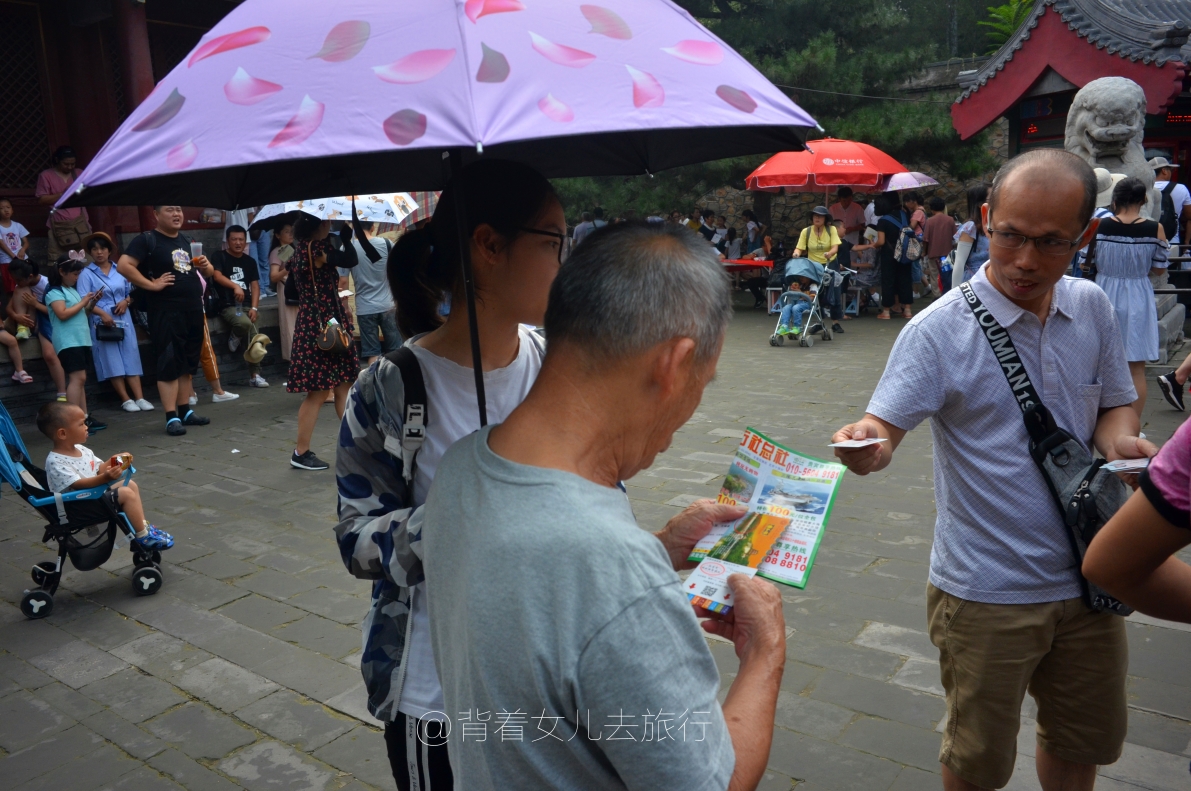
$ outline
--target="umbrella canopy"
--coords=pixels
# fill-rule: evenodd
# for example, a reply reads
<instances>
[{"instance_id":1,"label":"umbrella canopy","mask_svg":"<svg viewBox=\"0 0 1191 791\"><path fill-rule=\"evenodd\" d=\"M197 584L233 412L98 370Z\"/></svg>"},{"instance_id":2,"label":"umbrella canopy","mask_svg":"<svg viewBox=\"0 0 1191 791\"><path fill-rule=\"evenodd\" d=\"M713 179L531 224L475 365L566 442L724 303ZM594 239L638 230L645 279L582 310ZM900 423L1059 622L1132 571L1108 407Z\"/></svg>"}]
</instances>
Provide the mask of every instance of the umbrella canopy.
<instances>
[{"instance_id":1,"label":"umbrella canopy","mask_svg":"<svg viewBox=\"0 0 1191 791\"><path fill-rule=\"evenodd\" d=\"M468 151L462 163L481 154L526 162L548 177L639 174L711 159L800 147L813 120L742 58L669 0L609 0L610 5L525 4L519 0L425 0L413 4L386 0L341 0L315 13L297 13L291 0L246 0L231 11L127 119L82 173L76 190L64 196L60 206L177 203L230 208L295 200L316 191L331 194L440 189L445 182L443 151Z\"/></svg>"},{"instance_id":2,"label":"umbrella canopy","mask_svg":"<svg viewBox=\"0 0 1191 791\"><path fill-rule=\"evenodd\" d=\"M814 284L818 284L822 281L824 272L824 266L812 261L808 258L804 257L792 258L786 263L786 274L790 276L808 277Z\"/></svg>"},{"instance_id":3,"label":"umbrella canopy","mask_svg":"<svg viewBox=\"0 0 1191 791\"><path fill-rule=\"evenodd\" d=\"M324 220L352 220L352 201L354 200L358 219L364 221L399 223L415 211L418 205L412 196L407 193L385 193L381 194L348 196L304 200L265 205L256 215L250 230L272 228L280 216L299 211Z\"/></svg>"},{"instance_id":4,"label":"umbrella canopy","mask_svg":"<svg viewBox=\"0 0 1191 791\"><path fill-rule=\"evenodd\" d=\"M907 171L909 172L895 174L887 178L882 186L883 191L893 191L913 189L926 186L938 185L938 181L923 173L915 171Z\"/></svg>"},{"instance_id":5,"label":"umbrella canopy","mask_svg":"<svg viewBox=\"0 0 1191 791\"><path fill-rule=\"evenodd\" d=\"M777 192L784 188L789 191L816 191L835 186L866 187L878 187L887 176L908 171L903 165L887 154L868 144L852 141L827 138L806 142L807 150L782 152L768 159L745 179L746 189L756 191Z\"/></svg>"}]
</instances>

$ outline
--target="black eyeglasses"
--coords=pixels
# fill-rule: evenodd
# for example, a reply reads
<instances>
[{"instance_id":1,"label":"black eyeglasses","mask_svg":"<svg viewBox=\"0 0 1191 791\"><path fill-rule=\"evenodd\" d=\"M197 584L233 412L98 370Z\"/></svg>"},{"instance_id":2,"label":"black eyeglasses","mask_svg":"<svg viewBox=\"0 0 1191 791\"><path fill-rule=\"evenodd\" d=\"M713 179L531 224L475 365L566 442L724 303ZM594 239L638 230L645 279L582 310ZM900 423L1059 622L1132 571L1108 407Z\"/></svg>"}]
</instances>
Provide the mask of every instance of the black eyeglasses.
<instances>
[{"instance_id":1,"label":"black eyeglasses","mask_svg":"<svg viewBox=\"0 0 1191 791\"><path fill-rule=\"evenodd\" d=\"M989 229L990 241L997 246L1006 249L1021 249L1028 241L1033 242L1035 246L1041 253L1056 256L1063 256L1071 254L1079 240L1070 240L1052 237L1031 237L1020 234L994 230Z\"/></svg>"},{"instance_id":2,"label":"black eyeglasses","mask_svg":"<svg viewBox=\"0 0 1191 791\"><path fill-rule=\"evenodd\" d=\"M569 238L563 233L548 231L525 227L520 228L522 232L545 236L554 237L558 242L558 262L560 267L569 255L570 249Z\"/></svg>"}]
</instances>

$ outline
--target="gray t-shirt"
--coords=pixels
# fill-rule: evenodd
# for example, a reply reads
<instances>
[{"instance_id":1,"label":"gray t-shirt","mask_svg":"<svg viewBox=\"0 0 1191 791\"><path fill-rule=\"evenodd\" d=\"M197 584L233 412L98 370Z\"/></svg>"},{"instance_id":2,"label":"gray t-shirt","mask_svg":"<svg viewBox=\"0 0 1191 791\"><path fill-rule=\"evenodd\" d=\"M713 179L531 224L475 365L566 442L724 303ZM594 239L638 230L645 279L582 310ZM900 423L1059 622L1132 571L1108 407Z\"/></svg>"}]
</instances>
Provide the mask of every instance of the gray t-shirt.
<instances>
[{"instance_id":1,"label":"gray t-shirt","mask_svg":"<svg viewBox=\"0 0 1191 791\"><path fill-rule=\"evenodd\" d=\"M383 238L373 238L368 240L380 255L380 260L375 263L368 260L361 242L353 237L353 241L359 264L351 269L339 269L339 275L346 277L350 272L355 289L356 314L361 315L370 315L387 312L395 308L390 287L387 277L387 256L392 244Z\"/></svg>"},{"instance_id":2,"label":"gray t-shirt","mask_svg":"<svg viewBox=\"0 0 1191 791\"><path fill-rule=\"evenodd\" d=\"M495 455L486 444L491 426L458 441L442 458L425 506L422 536L434 654L452 727L448 746L457 789L669 789L693 791L726 789L734 767L734 751L717 697L720 677L697 622L660 541L637 526L625 494L565 472L517 464Z\"/></svg>"}]
</instances>

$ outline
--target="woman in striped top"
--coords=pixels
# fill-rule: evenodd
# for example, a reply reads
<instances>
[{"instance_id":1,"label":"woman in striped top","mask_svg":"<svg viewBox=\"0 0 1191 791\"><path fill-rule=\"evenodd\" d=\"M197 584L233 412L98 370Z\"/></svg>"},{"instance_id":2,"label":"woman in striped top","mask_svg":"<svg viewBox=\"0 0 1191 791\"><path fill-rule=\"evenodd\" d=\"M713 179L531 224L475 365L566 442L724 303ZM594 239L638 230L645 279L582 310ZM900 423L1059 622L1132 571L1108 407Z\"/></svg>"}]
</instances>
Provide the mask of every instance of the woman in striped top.
<instances>
[{"instance_id":1,"label":"woman in striped top","mask_svg":"<svg viewBox=\"0 0 1191 791\"><path fill-rule=\"evenodd\" d=\"M1133 406L1140 416L1146 396L1145 363L1159 358L1158 319L1153 288L1148 276L1166 271L1168 244L1160 223L1141 217L1140 211L1147 199L1147 190L1143 182L1131 176L1120 181L1113 190L1114 215L1101 220L1090 256L1096 272L1096 281L1109 297L1114 306L1128 362L1138 396Z\"/></svg>"}]
</instances>

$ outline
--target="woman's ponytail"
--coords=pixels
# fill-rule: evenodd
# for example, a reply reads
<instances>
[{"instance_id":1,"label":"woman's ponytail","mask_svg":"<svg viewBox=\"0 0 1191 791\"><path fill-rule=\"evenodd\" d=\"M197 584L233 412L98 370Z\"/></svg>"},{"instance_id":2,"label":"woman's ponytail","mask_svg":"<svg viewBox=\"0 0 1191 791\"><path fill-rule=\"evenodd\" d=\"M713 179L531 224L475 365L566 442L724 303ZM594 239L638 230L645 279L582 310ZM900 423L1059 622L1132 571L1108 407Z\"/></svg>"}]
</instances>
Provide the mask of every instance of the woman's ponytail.
<instances>
[{"instance_id":1,"label":"woman's ponytail","mask_svg":"<svg viewBox=\"0 0 1191 791\"><path fill-rule=\"evenodd\" d=\"M396 242L388 256L387 269L389 283L397 308L398 327L405 338L435 329L444 321L439 314L439 307L445 296L453 291L456 272L442 265L443 256L435 255L432 234L430 226L405 232Z\"/></svg>"}]
</instances>

